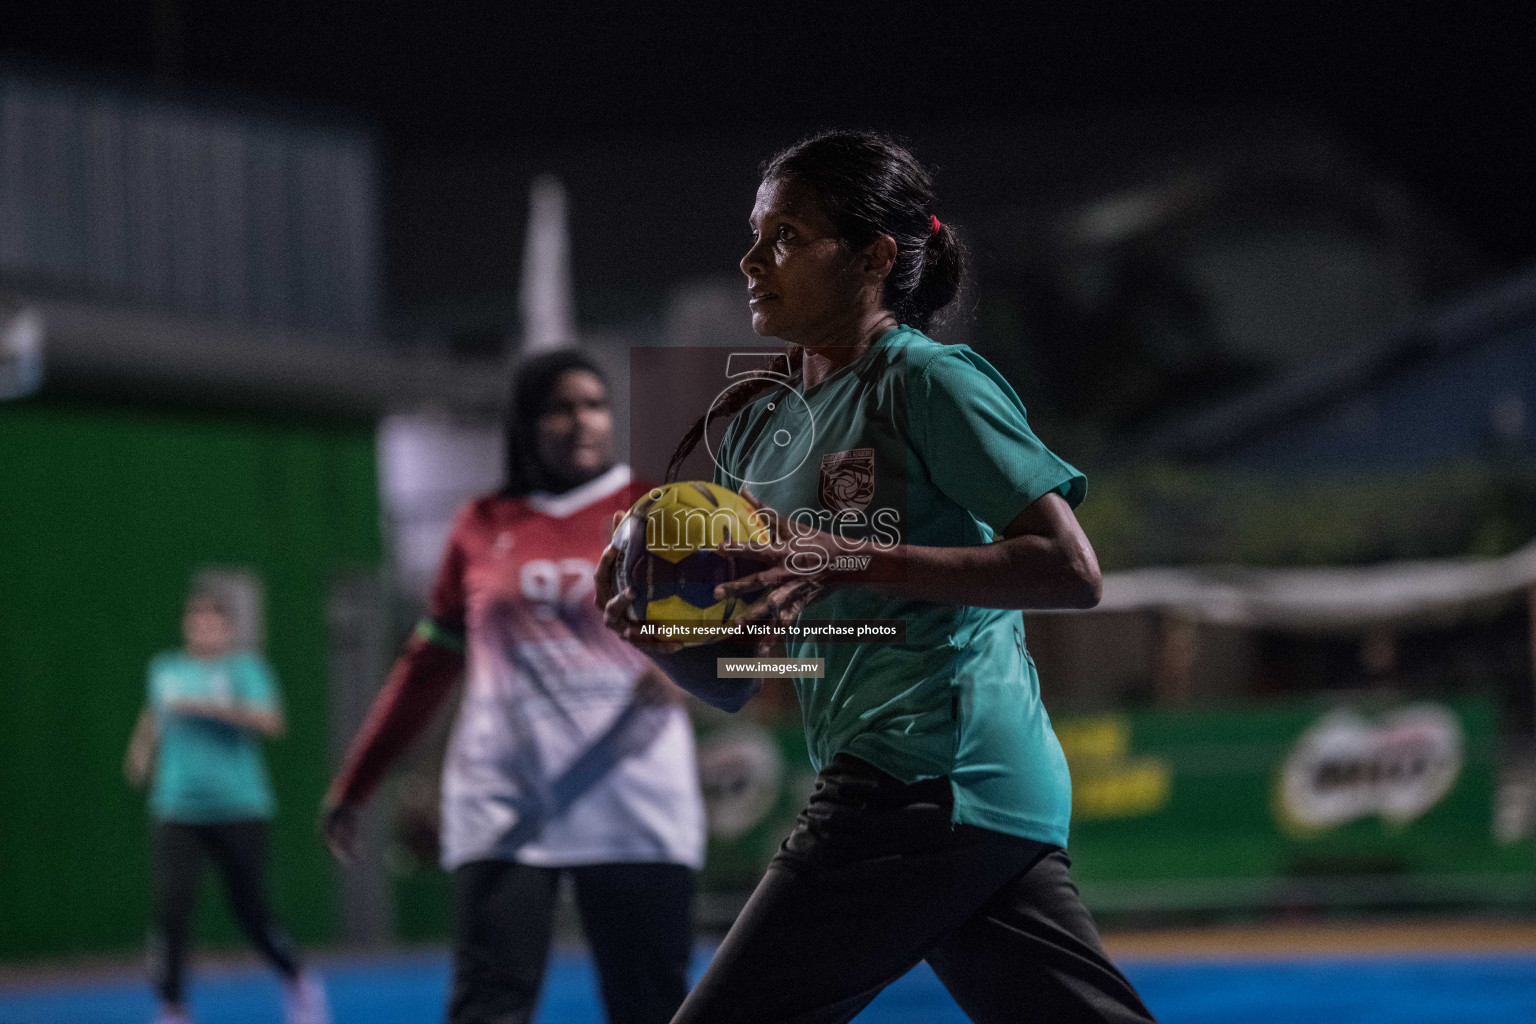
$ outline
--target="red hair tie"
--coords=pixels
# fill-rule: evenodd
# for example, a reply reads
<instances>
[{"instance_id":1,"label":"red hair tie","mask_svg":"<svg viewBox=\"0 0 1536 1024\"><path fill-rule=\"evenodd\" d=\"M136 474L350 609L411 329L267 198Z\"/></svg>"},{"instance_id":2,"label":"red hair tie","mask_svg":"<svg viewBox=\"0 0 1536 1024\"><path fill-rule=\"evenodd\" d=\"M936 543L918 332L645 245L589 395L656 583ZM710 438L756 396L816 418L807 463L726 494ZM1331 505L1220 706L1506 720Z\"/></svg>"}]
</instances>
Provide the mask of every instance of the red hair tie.
<instances>
[{"instance_id":1,"label":"red hair tie","mask_svg":"<svg viewBox=\"0 0 1536 1024\"><path fill-rule=\"evenodd\" d=\"M937 235L941 229L941 224L939 220L935 215L930 215L931 233L933 235Z\"/></svg>"}]
</instances>

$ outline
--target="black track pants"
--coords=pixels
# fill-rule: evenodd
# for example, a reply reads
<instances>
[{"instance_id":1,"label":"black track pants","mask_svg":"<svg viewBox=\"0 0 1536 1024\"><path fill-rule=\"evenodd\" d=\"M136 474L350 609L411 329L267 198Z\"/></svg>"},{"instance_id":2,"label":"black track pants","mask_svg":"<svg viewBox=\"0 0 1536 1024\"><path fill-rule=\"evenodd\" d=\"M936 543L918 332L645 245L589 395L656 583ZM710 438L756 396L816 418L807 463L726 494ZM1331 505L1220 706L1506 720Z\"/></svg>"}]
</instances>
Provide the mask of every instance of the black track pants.
<instances>
[{"instance_id":1,"label":"black track pants","mask_svg":"<svg viewBox=\"0 0 1536 1024\"><path fill-rule=\"evenodd\" d=\"M1128 981L1109 961L1070 878L1068 857L1057 847L951 822L952 796L947 778L906 785L863 762L840 754L822 771L814 794L701 981L674 1019L674 1024L825 1024L850 1020L887 985L926 958L966 1014L981 1024L1148 1022L1153 1019Z\"/></svg>"},{"instance_id":2,"label":"black track pants","mask_svg":"<svg viewBox=\"0 0 1536 1024\"><path fill-rule=\"evenodd\" d=\"M547 960L560 873L571 873L583 928L591 947L609 1024L666 1024L687 992L687 970L692 948L693 870L679 864L603 864L560 869L536 867L505 861L479 861L463 865L452 872L453 932L453 980L448 1009L449 1024L522 1024L532 1019Z\"/></svg>"},{"instance_id":3,"label":"black track pants","mask_svg":"<svg viewBox=\"0 0 1536 1024\"><path fill-rule=\"evenodd\" d=\"M155 926L152 939L152 961L155 987L162 1000L179 1005L183 999L183 979L188 936L205 857L211 856L220 872L233 914L250 941L275 969L290 981L299 974L300 964L291 939L272 921L268 906L265 882L268 824L263 818L205 824L159 822L154 826L153 841Z\"/></svg>"}]
</instances>

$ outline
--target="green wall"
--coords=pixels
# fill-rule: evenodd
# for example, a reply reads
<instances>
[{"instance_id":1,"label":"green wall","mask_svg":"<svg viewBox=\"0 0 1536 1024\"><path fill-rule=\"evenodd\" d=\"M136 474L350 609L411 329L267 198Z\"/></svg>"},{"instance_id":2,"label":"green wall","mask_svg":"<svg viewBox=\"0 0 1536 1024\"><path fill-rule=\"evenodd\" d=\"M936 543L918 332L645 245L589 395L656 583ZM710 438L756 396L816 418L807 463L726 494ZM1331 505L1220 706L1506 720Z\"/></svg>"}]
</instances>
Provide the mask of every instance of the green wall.
<instances>
[{"instance_id":1,"label":"green wall","mask_svg":"<svg viewBox=\"0 0 1536 1024\"><path fill-rule=\"evenodd\" d=\"M333 571L345 566L377 566L382 558L372 425L33 401L0 405L0 911L0 959L140 949L147 921L147 846L143 796L127 787L120 772L122 752L143 697L145 664L154 652L179 644L179 611L191 574L205 566L237 566L259 573L265 587L269 657L283 685L289 716L288 736L266 748L280 808L273 835L272 896L282 919L302 941L325 940L335 930L334 872L316 839L315 814L330 764L326 721L327 647L325 600ZM202 900L198 942L227 945L236 936L221 899Z\"/></svg>"}]
</instances>

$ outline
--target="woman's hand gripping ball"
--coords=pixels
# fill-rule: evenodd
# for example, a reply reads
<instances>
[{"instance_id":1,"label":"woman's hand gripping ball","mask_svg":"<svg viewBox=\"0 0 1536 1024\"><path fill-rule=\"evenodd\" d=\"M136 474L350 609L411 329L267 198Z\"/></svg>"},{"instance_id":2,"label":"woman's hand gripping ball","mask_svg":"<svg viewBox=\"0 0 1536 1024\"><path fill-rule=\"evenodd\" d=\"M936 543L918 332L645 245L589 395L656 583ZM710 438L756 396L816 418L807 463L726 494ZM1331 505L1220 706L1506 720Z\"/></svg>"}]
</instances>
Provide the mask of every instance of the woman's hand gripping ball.
<instances>
[{"instance_id":1,"label":"woman's hand gripping ball","mask_svg":"<svg viewBox=\"0 0 1536 1024\"><path fill-rule=\"evenodd\" d=\"M762 592L739 621L785 627L794 623L807 605L832 587L846 585L856 581L848 571L838 568L840 558L845 552L832 533L795 523L786 531L748 488L744 487L738 492L759 511L772 536L769 542L733 542L721 545L717 550L722 554L750 557L771 563L766 567L717 586L713 592L716 600ZM769 647L782 645L782 639L759 644L759 656L767 655Z\"/></svg>"}]
</instances>

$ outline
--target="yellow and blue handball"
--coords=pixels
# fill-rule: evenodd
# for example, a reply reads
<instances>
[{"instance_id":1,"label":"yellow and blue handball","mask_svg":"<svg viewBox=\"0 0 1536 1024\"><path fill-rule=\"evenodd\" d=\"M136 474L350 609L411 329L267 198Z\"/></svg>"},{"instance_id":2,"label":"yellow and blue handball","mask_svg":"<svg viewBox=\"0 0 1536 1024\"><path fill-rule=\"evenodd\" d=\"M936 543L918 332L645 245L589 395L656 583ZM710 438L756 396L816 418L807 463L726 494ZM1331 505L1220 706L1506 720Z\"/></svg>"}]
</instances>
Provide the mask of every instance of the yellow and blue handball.
<instances>
[{"instance_id":1,"label":"yellow and blue handball","mask_svg":"<svg viewBox=\"0 0 1536 1024\"><path fill-rule=\"evenodd\" d=\"M715 549L724 542L769 541L770 531L746 498L724 487L704 481L685 481L661 485L645 492L616 528L612 542L617 552L614 569L616 589L632 588L635 596L630 615L639 621L710 625L734 622L751 603L735 596L718 602L713 595L715 586L761 567L750 559L719 554Z\"/></svg>"}]
</instances>

